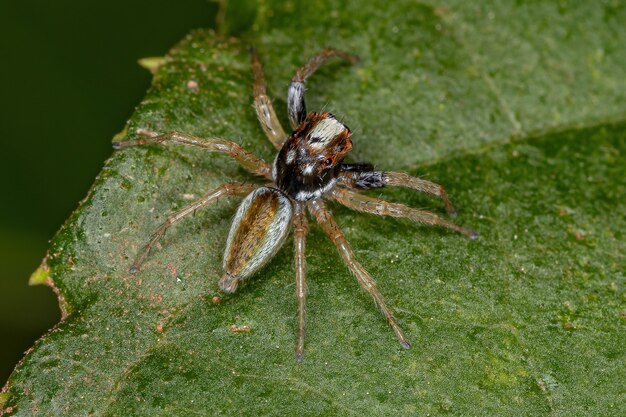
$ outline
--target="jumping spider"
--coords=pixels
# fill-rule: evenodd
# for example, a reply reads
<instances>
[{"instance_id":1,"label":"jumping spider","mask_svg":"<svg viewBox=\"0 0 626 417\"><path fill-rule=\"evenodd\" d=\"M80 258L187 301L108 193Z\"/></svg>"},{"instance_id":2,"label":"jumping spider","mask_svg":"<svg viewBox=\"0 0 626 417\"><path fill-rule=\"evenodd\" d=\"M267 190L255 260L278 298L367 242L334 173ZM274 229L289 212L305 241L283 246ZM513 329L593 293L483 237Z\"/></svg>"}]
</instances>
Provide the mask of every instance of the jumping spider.
<instances>
[{"instance_id":1,"label":"jumping spider","mask_svg":"<svg viewBox=\"0 0 626 417\"><path fill-rule=\"evenodd\" d=\"M328 112L312 112L307 114L304 96L306 79L330 58L337 57L353 64L358 61L357 56L332 48L322 50L296 72L288 88L288 117L294 132L288 136L283 129L268 98L261 63L255 50L251 49L251 65L254 81L253 88L255 109L260 123L269 139L279 152L270 165L235 143L221 138L201 138L179 132L173 132L161 135L141 130L143 138L113 143L115 149L138 145L174 142L194 146L229 155L249 171L269 181L263 186L238 182L226 183L209 192L199 200L168 216L167 220L157 229L130 267L130 274L138 272L149 252L164 235L168 228L199 209L207 206L223 196L246 196L237 210L227 239L223 263L224 274L219 281L219 286L224 292L233 293L241 282L262 268L276 253L284 242L293 223L296 279L296 292L298 303L298 338L295 357L301 362L304 354L305 305L307 293L305 259L305 243L308 230L307 208L337 248L344 262L363 288L370 294L404 348L409 348L410 344L384 300L374 280L356 259L350 245L323 200L330 199L358 211L383 216L401 217L425 224L445 227L474 239L477 235L474 231L459 226L432 213L360 194L358 191L387 186L402 186L439 197L450 215L455 215L455 210L442 186L428 181L397 172L376 171L371 164L356 164L344 163L344 158L352 146L352 137L350 129Z\"/></svg>"}]
</instances>

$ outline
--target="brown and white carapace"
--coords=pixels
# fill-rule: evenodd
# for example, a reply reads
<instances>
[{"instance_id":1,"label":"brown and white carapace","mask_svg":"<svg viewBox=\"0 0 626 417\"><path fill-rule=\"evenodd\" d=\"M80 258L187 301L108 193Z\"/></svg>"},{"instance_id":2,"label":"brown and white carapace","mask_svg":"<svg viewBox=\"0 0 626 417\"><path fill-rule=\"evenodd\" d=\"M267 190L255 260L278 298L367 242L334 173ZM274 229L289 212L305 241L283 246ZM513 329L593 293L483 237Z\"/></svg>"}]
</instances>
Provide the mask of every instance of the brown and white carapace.
<instances>
[{"instance_id":1,"label":"brown and white carapace","mask_svg":"<svg viewBox=\"0 0 626 417\"><path fill-rule=\"evenodd\" d=\"M115 149L139 145L162 143L180 143L226 154L234 159L250 172L266 179L265 185L234 182L223 184L182 209L168 216L139 253L130 268L131 273L138 272L151 250L172 225L223 196L245 196L236 213L227 239L223 263L224 274L219 281L220 289L231 294L244 281L268 263L283 244L293 224L296 273L296 295L298 303L298 335L296 347L296 358L301 361L304 356L304 330L307 294L305 253L306 237L309 229L306 211L310 212L336 247L347 266L364 290L368 292L393 330L402 346L407 348L411 345L384 300L373 278L356 259L351 247L323 200L329 199L358 211L378 215L405 218L424 224L440 226L460 233L472 239L477 237L476 232L446 220L433 213L363 195L358 191L387 186L403 186L441 198L449 215L457 214L442 186L404 173L375 170L370 163L344 164L344 158L352 147L352 135L350 129L328 112L307 113L304 95L306 79L330 58L337 57L353 64L359 61L356 56L333 48L324 48L297 71L288 89L288 117L294 132L287 136L277 117L266 90L261 64L255 49L251 49L251 64L254 81L253 88L255 109L262 128L278 152L272 164L263 161L234 142L214 137L202 138L179 132L172 132L161 135L142 129L136 139L113 143Z\"/></svg>"},{"instance_id":2,"label":"brown and white carapace","mask_svg":"<svg viewBox=\"0 0 626 417\"><path fill-rule=\"evenodd\" d=\"M341 164L345 156L352 146L350 129L340 122L330 113L318 113L312 112L306 118L296 129L283 145L275 158L272 170L273 179L279 189L296 201L305 201L322 196L334 186L341 171Z\"/></svg>"}]
</instances>

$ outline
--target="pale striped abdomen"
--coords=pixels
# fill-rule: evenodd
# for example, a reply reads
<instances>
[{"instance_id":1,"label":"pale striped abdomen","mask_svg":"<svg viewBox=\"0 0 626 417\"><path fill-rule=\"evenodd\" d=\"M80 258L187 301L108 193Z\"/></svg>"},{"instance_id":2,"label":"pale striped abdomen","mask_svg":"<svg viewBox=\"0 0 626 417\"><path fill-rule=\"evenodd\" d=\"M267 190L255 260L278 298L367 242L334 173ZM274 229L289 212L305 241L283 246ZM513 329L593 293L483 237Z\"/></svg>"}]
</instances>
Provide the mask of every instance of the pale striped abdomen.
<instances>
[{"instance_id":1,"label":"pale striped abdomen","mask_svg":"<svg viewBox=\"0 0 626 417\"><path fill-rule=\"evenodd\" d=\"M229 234L226 246L223 263L224 274L219 284L221 289L226 292L234 292L239 282L254 274L270 260L281 247L290 229L293 209L290 200L283 193L276 189L265 187L261 187L249 194L241 203L235 215Z\"/></svg>"}]
</instances>

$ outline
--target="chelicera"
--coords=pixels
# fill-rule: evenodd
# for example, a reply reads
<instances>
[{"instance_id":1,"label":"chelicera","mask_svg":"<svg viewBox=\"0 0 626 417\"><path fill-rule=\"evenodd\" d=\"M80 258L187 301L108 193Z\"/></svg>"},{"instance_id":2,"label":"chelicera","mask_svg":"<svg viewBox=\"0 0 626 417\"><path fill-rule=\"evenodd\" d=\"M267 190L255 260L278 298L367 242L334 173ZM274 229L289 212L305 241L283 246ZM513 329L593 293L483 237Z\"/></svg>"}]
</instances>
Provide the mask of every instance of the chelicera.
<instances>
[{"instance_id":1,"label":"chelicera","mask_svg":"<svg viewBox=\"0 0 626 417\"><path fill-rule=\"evenodd\" d=\"M228 293L235 292L239 284L261 269L282 246L292 226L294 231L296 290L298 306L298 337L295 357L300 361L304 356L305 307L307 294L305 256L305 247L308 228L307 209L336 247L348 268L365 291L370 294L405 349L411 345L378 289L375 281L354 256L354 251L323 200L329 199L354 210L377 215L404 218L425 224L447 228L473 239L478 235L473 231L457 225L433 213L363 195L358 191L387 186L403 186L438 197L442 200L449 215L456 215L455 210L442 186L404 173L375 170L370 163L344 163L344 158L352 146L352 135L350 129L328 112L312 112L307 114L304 95L306 79L330 58L336 57L353 64L359 60L356 56L333 48L325 48L297 71L288 88L288 116L293 132L287 136L280 123L266 92L266 86L259 58L255 50L251 49L251 65L254 81L253 87L254 105L261 126L278 152L272 163L267 163L234 142L215 137L201 138L179 132L160 134L141 130L139 139L113 143L113 148L118 149L137 145L179 143L229 155L250 172L266 179L265 185L236 182L226 183L210 191L200 199L167 217L140 252L130 268L130 274L138 272L150 251L172 225L223 196L245 196L237 210L227 239L223 262L224 273L219 282L220 289Z\"/></svg>"}]
</instances>

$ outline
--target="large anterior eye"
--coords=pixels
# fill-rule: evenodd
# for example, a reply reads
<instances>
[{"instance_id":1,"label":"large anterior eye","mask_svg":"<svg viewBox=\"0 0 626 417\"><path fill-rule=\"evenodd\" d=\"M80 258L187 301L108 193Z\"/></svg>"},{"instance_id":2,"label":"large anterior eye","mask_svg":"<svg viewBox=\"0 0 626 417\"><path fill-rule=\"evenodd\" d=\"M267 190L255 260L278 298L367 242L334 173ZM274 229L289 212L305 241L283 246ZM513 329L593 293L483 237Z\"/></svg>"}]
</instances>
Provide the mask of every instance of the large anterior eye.
<instances>
[{"instance_id":1,"label":"large anterior eye","mask_svg":"<svg viewBox=\"0 0 626 417\"><path fill-rule=\"evenodd\" d=\"M332 158L329 158L325 160L325 165L327 166L331 166L333 161L332 162Z\"/></svg>"}]
</instances>

